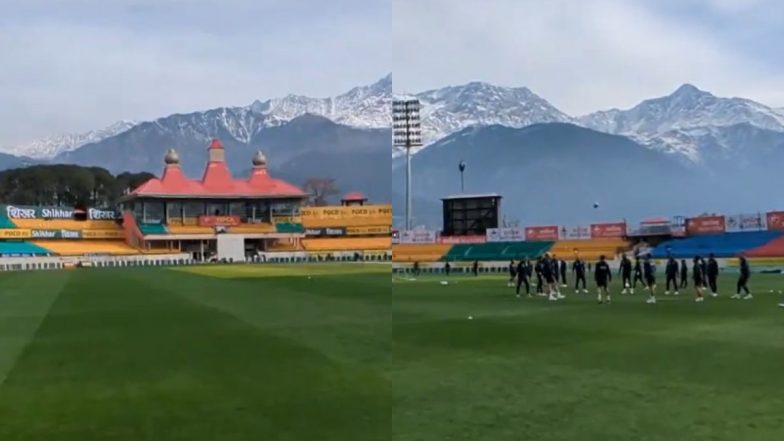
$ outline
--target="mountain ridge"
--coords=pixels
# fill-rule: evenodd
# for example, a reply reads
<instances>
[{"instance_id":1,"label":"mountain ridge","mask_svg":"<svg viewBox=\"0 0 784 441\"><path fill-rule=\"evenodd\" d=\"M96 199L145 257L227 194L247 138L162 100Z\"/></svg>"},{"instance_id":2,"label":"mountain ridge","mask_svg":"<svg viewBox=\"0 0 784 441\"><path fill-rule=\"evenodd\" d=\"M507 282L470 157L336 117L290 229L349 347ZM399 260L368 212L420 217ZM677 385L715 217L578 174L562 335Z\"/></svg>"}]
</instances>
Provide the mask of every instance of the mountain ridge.
<instances>
[{"instance_id":1,"label":"mountain ridge","mask_svg":"<svg viewBox=\"0 0 784 441\"><path fill-rule=\"evenodd\" d=\"M160 120L179 115L191 115L195 117L200 114L213 115L217 112L230 112L241 115L249 124L251 120L264 121L266 128L280 125L302 115L309 114L324 116L339 124L360 128L383 128L391 126L392 75L388 74L380 79L368 85L356 86L346 92L333 97L321 98L313 98L300 95L289 94L280 98L272 98L265 101L256 100L246 106L225 106L185 113L174 113L148 121L120 121L106 128L80 133L53 136L18 145L3 148L2 152L16 156L25 156L42 160L51 160L60 155L123 133L131 128L146 122L153 123ZM240 124L232 134L239 139L251 137L250 127L245 127ZM249 118L248 113L255 113L263 117Z\"/></svg>"}]
</instances>

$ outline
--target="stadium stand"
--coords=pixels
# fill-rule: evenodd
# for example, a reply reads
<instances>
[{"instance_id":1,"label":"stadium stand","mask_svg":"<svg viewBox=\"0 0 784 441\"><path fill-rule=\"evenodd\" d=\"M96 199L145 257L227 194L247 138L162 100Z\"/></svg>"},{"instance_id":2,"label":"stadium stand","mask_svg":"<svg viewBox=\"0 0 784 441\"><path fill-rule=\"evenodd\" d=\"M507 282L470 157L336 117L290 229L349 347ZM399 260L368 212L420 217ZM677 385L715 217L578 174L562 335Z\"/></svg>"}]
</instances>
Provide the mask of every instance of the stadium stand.
<instances>
[{"instance_id":1,"label":"stadium stand","mask_svg":"<svg viewBox=\"0 0 784 441\"><path fill-rule=\"evenodd\" d=\"M32 256L39 255L45 255L52 254L50 251L35 244L27 242L7 241L2 241L0 244L0 256L5 256L28 255Z\"/></svg>"},{"instance_id":2,"label":"stadium stand","mask_svg":"<svg viewBox=\"0 0 784 441\"><path fill-rule=\"evenodd\" d=\"M113 220L84 220L84 221L65 219L53 219L49 220L43 219L17 219L13 221L16 228L25 229L53 230L56 229L86 231L84 230L117 231L121 231L121 226Z\"/></svg>"},{"instance_id":3,"label":"stadium stand","mask_svg":"<svg viewBox=\"0 0 784 441\"><path fill-rule=\"evenodd\" d=\"M169 234L165 226L159 223L155 224L147 223L141 223L137 225L142 234L147 235L156 235Z\"/></svg>"},{"instance_id":4,"label":"stadium stand","mask_svg":"<svg viewBox=\"0 0 784 441\"><path fill-rule=\"evenodd\" d=\"M608 259L612 259L617 255L629 250L631 246L628 242L620 238L609 238L605 239L577 240L566 240L555 242L553 246L549 251L551 254L555 254L557 258L568 260L572 259L577 255L585 260L591 261L598 260L601 255L605 255Z\"/></svg>"},{"instance_id":5,"label":"stadium stand","mask_svg":"<svg viewBox=\"0 0 784 441\"><path fill-rule=\"evenodd\" d=\"M393 257L393 261L400 262L433 262L438 261L446 255L453 246L450 244L394 244L392 247Z\"/></svg>"},{"instance_id":6,"label":"stadium stand","mask_svg":"<svg viewBox=\"0 0 784 441\"><path fill-rule=\"evenodd\" d=\"M261 234L275 232L276 230L276 226L272 224L268 223L264 223L250 224L245 223L240 225L231 227L228 230L229 233L246 234Z\"/></svg>"},{"instance_id":7,"label":"stadium stand","mask_svg":"<svg viewBox=\"0 0 784 441\"><path fill-rule=\"evenodd\" d=\"M711 253L718 257L733 257L744 254L748 251L760 248L772 241L782 237L782 233L774 231L759 231L757 232L743 232L696 236L666 241L654 248L651 254L655 258L665 258L669 255L678 258L690 258L697 255L706 256Z\"/></svg>"},{"instance_id":8,"label":"stadium stand","mask_svg":"<svg viewBox=\"0 0 784 441\"><path fill-rule=\"evenodd\" d=\"M288 252L295 251L301 251L302 247L298 244L296 240L286 239L280 239L271 243L268 250L273 252L278 251Z\"/></svg>"},{"instance_id":9,"label":"stadium stand","mask_svg":"<svg viewBox=\"0 0 784 441\"><path fill-rule=\"evenodd\" d=\"M553 242L489 242L491 243L473 244L458 244L453 246L443 258L443 260L456 261L467 261L480 260L485 261L519 259L525 258L532 259L540 256L552 248Z\"/></svg>"},{"instance_id":10,"label":"stadium stand","mask_svg":"<svg viewBox=\"0 0 784 441\"><path fill-rule=\"evenodd\" d=\"M303 247L307 251L359 251L382 250L389 250L391 246L391 237L363 237L359 238L347 237L341 237L339 238L307 238L302 240Z\"/></svg>"},{"instance_id":11,"label":"stadium stand","mask_svg":"<svg viewBox=\"0 0 784 441\"><path fill-rule=\"evenodd\" d=\"M303 229L303 224L298 223L284 222L280 222L275 224L275 230L279 233L299 233L303 232L304 228Z\"/></svg>"},{"instance_id":12,"label":"stadium stand","mask_svg":"<svg viewBox=\"0 0 784 441\"><path fill-rule=\"evenodd\" d=\"M756 258L763 257L780 257L784 256L784 235L779 237L775 238L760 246L744 251L742 254L748 257Z\"/></svg>"},{"instance_id":13,"label":"stadium stand","mask_svg":"<svg viewBox=\"0 0 784 441\"><path fill-rule=\"evenodd\" d=\"M31 243L35 246L48 251L50 254L54 254L62 256L75 256L95 254L122 255L131 255L140 254L140 251L128 245L121 241L101 241L81 240L75 241L63 240L51 241L35 241Z\"/></svg>"},{"instance_id":14,"label":"stadium stand","mask_svg":"<svg viewBox=\"0 0 784 441\"><path fill-rule=\"evenodd\" d=\"M174 235L181 234L214 234L216 230L212 227L193 225L180 225L170 224L166 227L169 233Z\"/></svg>"}]
</instances>

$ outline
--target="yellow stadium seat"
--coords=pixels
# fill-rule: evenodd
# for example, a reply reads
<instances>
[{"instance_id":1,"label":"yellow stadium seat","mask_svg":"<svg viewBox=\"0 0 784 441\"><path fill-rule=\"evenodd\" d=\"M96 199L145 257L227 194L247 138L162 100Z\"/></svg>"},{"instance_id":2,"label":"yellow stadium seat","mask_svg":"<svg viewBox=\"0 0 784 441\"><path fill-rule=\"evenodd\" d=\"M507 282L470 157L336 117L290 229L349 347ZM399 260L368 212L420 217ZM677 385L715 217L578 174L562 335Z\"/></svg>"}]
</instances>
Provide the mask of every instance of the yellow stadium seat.
<instances>
[{"instance_id":1,"label":"yellow stadium seat","mask_svg":"<svg viewBox=\"0 0 784 441\"><path fill-rule=\"evenodd\" d=\"M610 238L608 239L574 240L569 240L559 241L555 243L549 252L559 258L566 260L570 260L578 256L585 260L593 261L598 259L602 254L608 259L613 259L619 254L631 249L631 245L625 240L618 238Z\"/></svg>"},{"instance_id":2,"label":"yellow stadium seat","mask_svg":"<svg viewBox=\"0 0 784 441\"><path fill-rule=\"evenodd\" d=\"M391 237L374 237L352 238L344 237L342 238L314 238L302 240L303 247L308 251L353 251L376 250L388 250L391 246Z\"/></svg>"},{"instance_id":3,"label":"yellow stadium seat","mask_svg":"<svg viewBox=\"0 0 784 441\"><path fill-rule=\"evenodd\" d=\"M167 225L167 229L170 234L214 234L216 230L212 227L208 227L195 225L175 225L171 223Z\"/></svg>"},{"instance_id":4,"label":"yellow stadium seat","mask_svg":"<svg viewBox=\"0 0 784 441\"><path fill-rule=\"evenodd\" d=\"M259 224L243 224L236 226L230 227L228 230L229 233L247 234L257 234L272 233L276 231L275 226L271 224L267 223L261 223Z\"/></svg>"},{"instance_id":5,"label":"yellow stadium seat","mask_svg":"<svg viewBox=\"0 0 784 441\"><path fill-rule=\"evenodd\" d=\"M299 247L295 241L286 240L282 239L273 242L268 246L268 251L301 251L301 247Z\"/></svg>"},{"instance_id":6,"label":"yellow stadium seat","mask_svg":"<svg viewBox=\"0 0 784 441\"><path fill-rule=\"evenodd\" d=\"M122 227L114 221L110 220L90 220L80 221L68 219L67 220L57 219L48 220L42 219L14 219L13 221L16 226L21 229L44 230L54 230L58 229L71 230L78 230L83 231L87 230L106 231L122 231Z\"/></svg>"},{"instance_id":7,"label":"yellow stadium seat","mask_svg":"<svg viewBox=\"0 0 784 441\"><path fill-rule=\"evenodd\" d=\"M448 252L452 245L448 244L394 244L392 247L393 257L393 261L398 262L431 262L438 261Z\"/></svg>"},{"instance_id":8,"label":"yellow stadium seat","mask_svg":"<svg viewBox=\"0 0 784 441\"><path fill-rule=\"evenodd\" d=\"M304 228L320 228L339 227L370 226L391 225L391 219L388 217L380 217L349 217L334 219L323 219L303 217L302 221Z\"/></svg>"},{"instance_id":9,"label":"yellow stadium seat","mask_svg":"<svg viewBox=\"0 0 784 441\"><path fill-rule=\"evenodd\" d=\"M301 222L305 228L353 227L366 226L392 226L391 206L387 205L369 205L361 207L327 207L307 208L302 210Z\"/></svg>"},{"instance_id":10,"label":"yellow stadium seat","mask_svg":"<svg viewBox=\"0 0 784 441\"><path fill-rule=\"evenodd\" d=\"M128 245L122 241L115 241L107 240L103 241L79 240L54 240L50 241L38 241L32 242L36 245L51 251L52 253L64 256L75 256L91 254L132 255L141 253L140 251Z\"/></svg>"}]
</instances>

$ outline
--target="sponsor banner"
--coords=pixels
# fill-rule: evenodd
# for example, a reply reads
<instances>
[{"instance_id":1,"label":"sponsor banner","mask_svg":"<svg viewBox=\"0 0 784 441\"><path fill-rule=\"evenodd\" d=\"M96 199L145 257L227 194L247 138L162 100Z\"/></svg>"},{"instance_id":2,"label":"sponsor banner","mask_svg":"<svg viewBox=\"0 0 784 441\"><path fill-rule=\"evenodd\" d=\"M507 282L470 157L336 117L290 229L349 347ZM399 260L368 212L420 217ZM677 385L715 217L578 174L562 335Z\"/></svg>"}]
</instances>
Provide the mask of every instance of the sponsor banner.
<instances>
[{"instance_id":1,"label":"sponsor banner","mask_svg":"<svg viewBox=\"0 0 784 441\"><path fill-rule=\"evenodd\" d=\"M20 239L33 237L31 235L31 230L27 229L0 229L0 238L5 239Z\"/></svg>"},{"instance_id":2,"label":"sponsor banner","mask_svg":"<svg viewBox=\"0 0 784 441\"><path fill-rule=\"evenodd\" d=\"M81 239L81 231L75 230L42 230L39 229L31 231L31 237L38 239Z\"/></svg>"},{"instance_id":3,"label":"sponsor banner","mask_svg":"<svg viewBox=\"0 0 784 441\"><path fill-rule=\"evenodd\" d=\"M222 226L237 226L241 224L241 218L236 215L232 215L214 216L202 215L204 216L199 216L198 221L199 226L215 227Z\"/></svg>"},{"instance_id":4,"label":"sponsor banner","mask_svg":"<svg viewBox=\"0 0 784 441\"><path fill-rule=\"evenodd\" d=\"M702 216L704 217L690 218L686 219L686 230L688 234L702 234L723 233L726 229L725 216Z\"/></svg>"},{"instance_id":5,"label":"sponsor banner","mask_svg":"<svg viewBox=\"0 0 784 441\"><path fill-rule=\"evenodd\" d=\"M391 226L357 226L355 227L346 227L346 235L389 235L391 230Z\"/></svg>"},{"instance_id":6,"label":"sponsor banner","mask_svg":"<svg viewBox=\"0 0 784 441\"><path fill-rule=\"evenodd\" d=\"M55 207L38 207L24 206L6 205L1 207L8 218L13 219L73 219L75 210L73 208ZM118 217L115 211L111 210L105 210L89 208L86 213L88 218L94 220L113 220Z\"/></svg>"},{"instance_id":7,"label":"sponsor banner","mask_svg":"<svg viewBox=\"0 0 784 441\"><path fill-rule=\"evenodd\" d=\"M391 224L392 216L392 210L391 205L367 205L363 206L339 206L317 207L304 207L300 210L302 218L319 219L335 219L358 218L389 218L389 224Z\"/></svg>"},{"instance_id":8,"label":"sponsor banner","mask_svg":"<svg viewBox=\"0 0 784 441\"><path fill-rule=\"evenodd\" d=\"M525 227L525 234L526 240L531 241L557 241L559 237L559 226L535 226L531 227Z\"/></svg>"},{"instance_id":9,"label":"sponsor banner","mask_svg":"<svg viewBox=\"0 0 784 441\"><path fill-rule=\"evenodd\" d=\"M443 244L465 244L486 243L486 236L482 235L471 235L469 236L441 236L439 242Z\"/></svg>"},{"instance_id":10,"label":"sponsor banner","mask_svg":"<svg viewBox=\"0 0 784 441\"><path fill-rule=\"evenodd\" d=\"M404 230L398 232L398 243L436 243L438 239L438 235L435 231L427 230Z\"/></svg>"},{"instance_id":11,"label":"sponsor banner","mask_svg":"<svg viewBox=\"0 0 784 441\"><path fill-rule=\"evenodd\" d=\"M561 227L559 233L559 238L563 240L585 240L591 238L591 228L587 226L572 226L570 227Z\"/></svg>"},{"instance_id":12,"label":"sponsor banner","mask_svg":"<svg viewBox=\"0 0 784 441\"><path fill-rule=\"evenodd\" d=\"M346 228L307 228L305 231L306 236L341 236L346 235Z\"/></svg>"},{"instance_id":13,"label":"sponsor banner","mask_svg":"<svg viewBox=\"0 0 784 441\"><path fill-rule=\"evenodd\" d=\"M102 210L93 208L89 208L87 211L88 218L92 220L114 220L119 217L115 211L111 210Z\"/></svg>"},{"instance_id":14,"label":"sponsor banner","mask_svg":"<svg viewBox=\"0 0 784 441\"><path fill-rule=\"evenodd\" d=\"M82 239L121 239L125 237L123 231L101 230L82 230Z\"/></svg>"},{"instance_id":15,"label":"sponsor banner","mask_svg":"<svg viewBox=\"0 0 784 441\"><path fill-rule=\"evenodd\" d=\"M297 216L274 216L272 223L301 223L301 217ZM262 220L259 219L254 222L248 222L251 223L266 223Z\"/></svg>"},{"instance_id":16,"label":"sponsor banner","mask_svg":"<svg viewBox=\"0 0 784 441\"><path fill-rule=\"evenodd\" d=\"M757 231L766 229L766 217L759 213L753 214L743 214L726 217L726 231L730 232L753 231Z\"/></svg>"},{"instance_id":17,"label":"sponsor banner","mask_svg":"<svg viewBox=\"0 0 784 441\"><path fill-rule=\"evenodd\" d=\"M525 241L525 228L488 228L486 232L487 242L508 242Z\"/></svg>"},{"instance_id":18,"label":"sponsor banner","mask_svg":"<svg viewBox=\"0 0 784 441\"><path fill-rule=\"evenodd\" d=\"M69 219L73 218L73 209L52 207L31 207L8 205L4 207L7 217L11 219Z\"/></svg>"},{"instance_id":19,"label":"sponsor banner","mask_svg":"<svg viewBox=\"0 0 784 441\"><path fill-rule=\"evenodd\" d=\"M614 223L607 223L591 224L591 238L613 238L624 237L626 234L626 224L623 222L618 222Z\"/></svg>"},{"instance_id":20,"label":"sponsor banner","mask_svg":"<svg viewBox=\"0 0 784 441\"><path fill-rule=\"evenodd\" d=\"M775 211L766 213L766 217L767 229L769 230L784 231L784 211Z\"/></svg>"}]
</instances>

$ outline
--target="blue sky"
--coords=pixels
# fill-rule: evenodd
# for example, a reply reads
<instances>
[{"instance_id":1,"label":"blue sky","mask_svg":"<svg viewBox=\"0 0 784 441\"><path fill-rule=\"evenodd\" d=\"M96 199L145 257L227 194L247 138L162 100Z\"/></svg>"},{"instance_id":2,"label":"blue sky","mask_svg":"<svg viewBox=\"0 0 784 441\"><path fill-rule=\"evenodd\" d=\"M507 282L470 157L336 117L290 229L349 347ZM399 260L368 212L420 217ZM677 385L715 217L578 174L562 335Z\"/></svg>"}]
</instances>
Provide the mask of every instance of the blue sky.
<instances>
[{"instance_id":1,"label":"blue sky","mask_svg":"<svg viewBox=\"0 0 784 441\"><path fill-rule=\"evenodd\" d=\"M410 92L478 80L509 86L527 86L566 112L575 115L613 107L629 108L643 99L667 94L687 82L721 96L743 96L777 107L784 106L784 1L774 0L395 0L393 29L395 49L393 68L396 92Z\"/></svg>"},{"instance_id":2,"label":"blue sky","mask_svg":"<svg viewBox=\"0 0 784 441\"><path fill-rule=\"evenodd\" d=\"M101 128L121 119L145 120L176 113L229 105L246 105L253 101L293 93L314 96L330 96L378 79L390 72L392 2L385 0L301 0L291 1L269 0L0 0L0 109L0 145L19 143L51 135Z\"/></svg>"}]
</instances>

